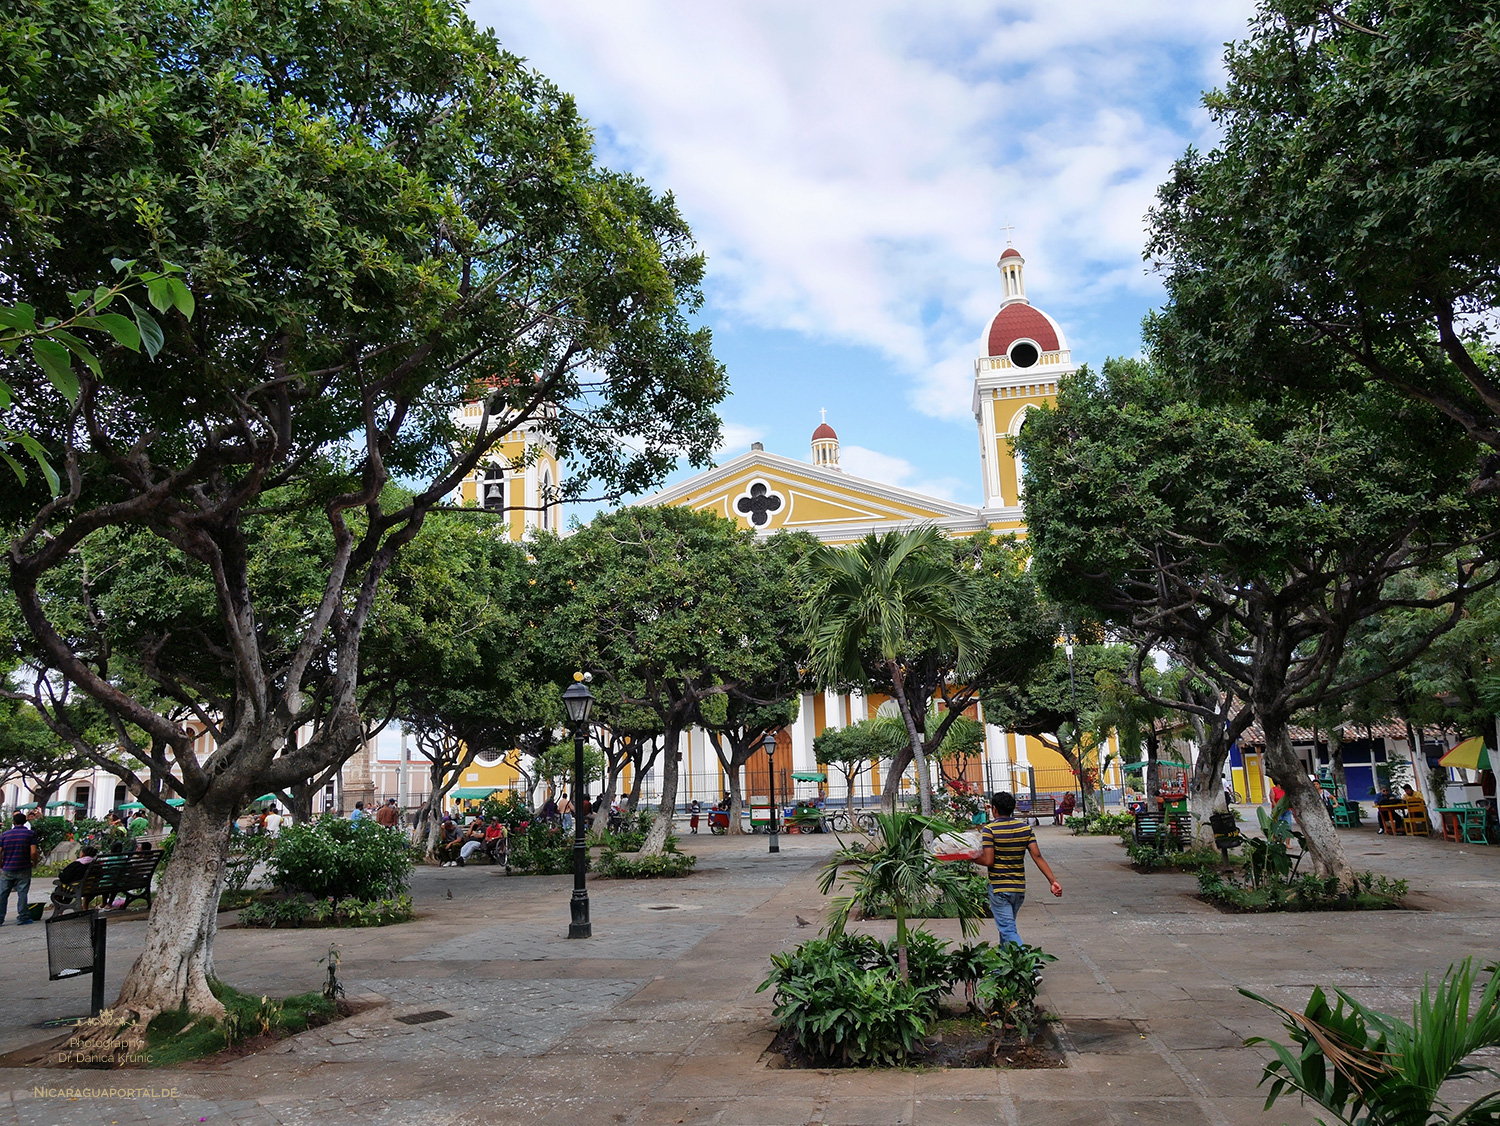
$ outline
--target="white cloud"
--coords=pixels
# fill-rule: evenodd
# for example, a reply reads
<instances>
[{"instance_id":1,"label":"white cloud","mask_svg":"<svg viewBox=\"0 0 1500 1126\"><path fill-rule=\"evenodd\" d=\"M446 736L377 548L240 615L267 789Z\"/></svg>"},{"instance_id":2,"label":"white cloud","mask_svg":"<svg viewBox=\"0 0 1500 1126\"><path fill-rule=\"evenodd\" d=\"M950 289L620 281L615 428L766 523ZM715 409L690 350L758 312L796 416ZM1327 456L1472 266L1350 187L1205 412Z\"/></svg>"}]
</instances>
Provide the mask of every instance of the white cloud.
<instances>
[{"instance_id":1,"label":"white cloud","mask_svg":"<svg viewBox=\"0 0 1500 1126\"><path fill-rule=\"evenodd\" d=\"M950 477L932 478L923 476L918 468L905 459L856 445L840 444L840 466L847 474L949 500L957 500L962 492L969 491L962 482Z\"/></svg>"},{"instance_id":2,"label":"white cloud","mask_svg":"<svg viewBox=\"0 0 1500 1126\"><path fill-rule=\"evenodd\" d=\"M728 421L724 421L721 428L721 440L714 452L715 459L720 460L733 457L745 452L749 449L752 442L765 440L764 432L758 428Z\"/></svg>"},{"instance_id":3,"label":"white cloud","mask_svg":"<svg viewBox=\"0 0 1500 1126\"><path fill-rule=\"evenodd\" d=\"M741 0L705 4L683 0L480 0L471 13L566 89L592 117L605 161L630 167L676 195L709 257L714 317L873 347L911 374L913 404L930 415L967 416L969 367L979 333L998 300L997 258L1007 217L1027 260L1028 292L1063 320L1113 296L1155 294L1140 259L1144 214L1171 161L1208 128L1195 106L1197 88L1216 82L1222 41L1242 33L1250 0L1097 0L982 2L971 0Z\"/></svg>"}]
</instances>

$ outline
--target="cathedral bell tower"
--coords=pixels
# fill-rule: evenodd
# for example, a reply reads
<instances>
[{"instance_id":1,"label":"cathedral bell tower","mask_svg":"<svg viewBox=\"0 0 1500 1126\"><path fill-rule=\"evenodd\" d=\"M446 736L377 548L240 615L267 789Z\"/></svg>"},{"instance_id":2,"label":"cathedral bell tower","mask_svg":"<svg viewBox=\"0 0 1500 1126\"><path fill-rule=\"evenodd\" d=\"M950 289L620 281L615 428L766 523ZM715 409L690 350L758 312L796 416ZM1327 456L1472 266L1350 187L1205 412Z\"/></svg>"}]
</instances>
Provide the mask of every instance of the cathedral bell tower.
<instances>
[{"instance_id":1,"label":"cathedral bell tower","mask_svg":"<svg viewBox=\"0 0 1500 1126\"><path fill-rule=\"evenodd\" d=\"M839 461L839 442L836 432L826 422L826 418L812 434L811 448L813 464L841 472Z\"/></svg>"},{"instance_id":2,"label":"cathedral bell tower","mask_svg":"<svg viewBox=\"0 0 1500 1126\"><path fill-rule=\"evenodd\" d=\"M1055 402L1058 378L1076 371L1064 333L1054 319L1032 305L1026 295L1023 272L1026 259L1013 246L1007 245L997 264L1001 272L1002 301L981 342L981 353L974 362L973 410L979 431L981 468L985 498L984 515L988 524L997 531L1020 530L1024 523L1021 505L1024 467L1013 449L1012 439L1018 434L1030 409Z\"/></svg>"}]
</instances>

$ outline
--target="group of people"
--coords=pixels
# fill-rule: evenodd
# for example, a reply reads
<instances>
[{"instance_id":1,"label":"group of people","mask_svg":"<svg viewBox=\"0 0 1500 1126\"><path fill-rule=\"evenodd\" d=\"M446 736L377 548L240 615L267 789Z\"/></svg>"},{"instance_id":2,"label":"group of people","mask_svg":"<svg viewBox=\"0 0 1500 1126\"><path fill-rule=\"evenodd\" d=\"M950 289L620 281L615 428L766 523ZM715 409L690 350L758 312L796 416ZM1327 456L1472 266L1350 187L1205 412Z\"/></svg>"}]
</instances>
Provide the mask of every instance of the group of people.
<instances>
[{"instance_id":1,"label":"group of people","mask_svg":"<svg viewBox=\"0 0 1500 1126\"><path fill-rule=\"evenodd\" d=\"M556 799L548 798L537 815L541 822L559 825L566 832L573 832L575 825L575 808L572 800L565 794ZM577 811L587 826L604 798L603 793L596 798L585 793ZM611 805L609 821L610 828L614 829L619 824L620 808L617 802Z\"/></svg>"},{"instance_id":2,"label":"group of people","mask_svg":"<svg viewBox=\"0 0 1500 1126\"><path fill-rule=\"evenodd\" d=\"M13 891L17 901L17 925L26 925L33 921L28 895L34 868L42 862L40 840L25 813L18 811L13 814L11 827L0 835L0 926L4 923ZM79 888L89 869L102 856L150 855L154 850L151 840L143 838L144 829L136 825L137 818L127 824L112 810L102 843L87 839L80 847L78 856L63 867L57 877L50 899L56 909L74 907ZM117 900L115 906L123 906L123 900Z\"/></svg>"},{"instance_id":3,"label":"group of people","mask_svg":"<svg viewBox=\"0 0 1500 1126\"><path fill-rule=\"evenodd\" d=\"M490 863L504 864L507 858L508 836L504 823L497 818L487 819L477 814L461 827L452 814L444 814L437 853L442 866L462 867L478 853L482 852Z\"/></svg>"}]
</instances>

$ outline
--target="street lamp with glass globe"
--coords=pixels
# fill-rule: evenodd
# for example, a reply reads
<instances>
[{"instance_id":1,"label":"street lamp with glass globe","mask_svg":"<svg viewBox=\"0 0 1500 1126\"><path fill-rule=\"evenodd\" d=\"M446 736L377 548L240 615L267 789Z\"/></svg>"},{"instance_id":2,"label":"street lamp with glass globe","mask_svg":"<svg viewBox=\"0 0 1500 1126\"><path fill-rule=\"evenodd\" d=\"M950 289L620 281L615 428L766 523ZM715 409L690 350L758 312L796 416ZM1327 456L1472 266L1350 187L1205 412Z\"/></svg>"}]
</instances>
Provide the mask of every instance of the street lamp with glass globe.
<instances>
[{"instance_id":1,"label":"street lamp with glass globe","mask_svg":"<svg viewBox=\"0 0 1500 1126\"><path fill-rule=\"evenodd\" d=\"M577 673L573 683L563 692L563 700L574 735L574 791L573 795L574 819L574 888L570 904L571 916L568 938L582 939L591 937L590 908L585 879L587 859L585 818L582 814L583 804L584 741L593 698L587 684L593 678L587 673Z\"/></svg>"},{"instance_id":2,"label":"street lamp with glass globe","mask_svg":"<svg viewBox=\"0 0 1500 1126\"><path fill-rule=\"evenodd\" d=\"M763 736L762 745L767 757L769 778L770 804L769 853L779 854L778 813L774 784L774 754L776 747L776 737L774 733L768 733Z\"/></svg>"}]
</instances>

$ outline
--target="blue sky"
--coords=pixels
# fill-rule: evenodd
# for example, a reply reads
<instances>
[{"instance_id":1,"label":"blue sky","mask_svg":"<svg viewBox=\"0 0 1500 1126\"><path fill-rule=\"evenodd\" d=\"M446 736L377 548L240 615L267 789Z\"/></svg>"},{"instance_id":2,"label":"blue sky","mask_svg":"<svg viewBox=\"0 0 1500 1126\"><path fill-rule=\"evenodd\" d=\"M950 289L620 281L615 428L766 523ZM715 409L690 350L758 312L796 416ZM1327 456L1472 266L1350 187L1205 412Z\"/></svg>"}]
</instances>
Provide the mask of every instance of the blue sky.
<instances>
[{"instance_id":1,"label":"blue sky","mask_svg":"<svg viewBox=\"0 0 1500 1126\"><path fill-rule=\"evenodd\" d=\"M1170 164L1189 144L1212 145L1213 135L1199 93L1220 80L1223 43L1242 34L1254 7L1243 0L1066 0L987 3L980 0L711 0L478 0L470 14L576 98L595 131L601 160L673 192L709 259L706 315L733 393L723 407L726 459L761 439L770 450L804 459L822 407L841 438L845 470L969 503L981 501L969 386L980 337L999 302L998 259L1008 222L1025 257L1028 296L1060 321L1078 362L1139 351L1139 320L1161 295L1141 258L1145 213Z\"/></svg>"}]
</instances>

